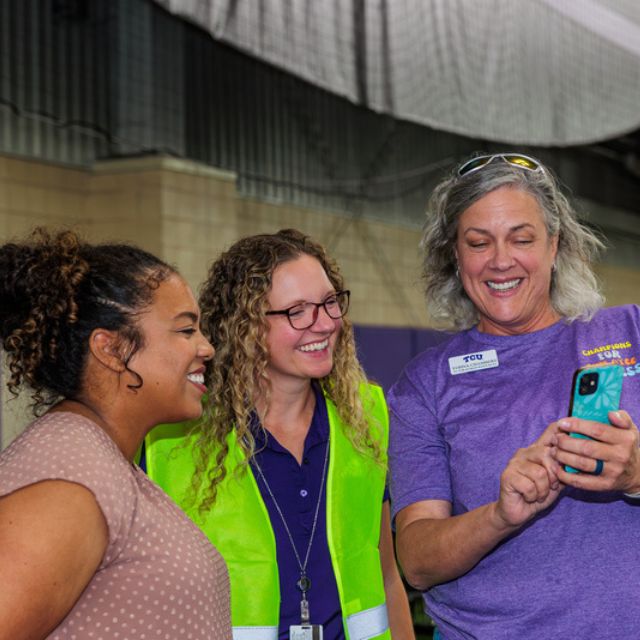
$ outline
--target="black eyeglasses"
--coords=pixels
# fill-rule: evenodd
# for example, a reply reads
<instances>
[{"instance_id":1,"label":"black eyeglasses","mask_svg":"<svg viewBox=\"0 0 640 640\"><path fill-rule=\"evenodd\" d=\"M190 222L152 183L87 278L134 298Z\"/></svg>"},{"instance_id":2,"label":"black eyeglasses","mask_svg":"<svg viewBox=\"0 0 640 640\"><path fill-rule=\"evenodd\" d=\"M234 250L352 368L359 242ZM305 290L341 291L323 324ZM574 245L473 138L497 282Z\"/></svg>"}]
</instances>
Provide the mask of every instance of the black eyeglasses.
<instances>
[{"instance_id":1,"label":"black eyeglasses","mask_svg":"<svg viewBox=\"0 0 640 640\"><path fill-rule=\"evenodd\" d=\"M545 171L539 161L531 157L522 154L512 153L503 153L501 154L483 155L472 158L465 162L458 168L457 173L459 177L464 176L479 170L496 160L502 161L514 166L530 171Z\"/></svg>"},{"instance_id":2,"label":"black eyeglasses","mask_svg":"<svg viewBox=\"0 0 640 640\"><path fill-rule=\"evenodd\" d=\"M291 327L297 330L303 330L312 326L317 320L320 307L323 307L328 316L333 319L338 319L344 316L347 312L349 305L349 301L350 291L344 290L330 295L320 303L308 302L298 304L283 310L277 310L267 311L265 315L283 315L287 316Z\"/></svg>"}]
</instances>

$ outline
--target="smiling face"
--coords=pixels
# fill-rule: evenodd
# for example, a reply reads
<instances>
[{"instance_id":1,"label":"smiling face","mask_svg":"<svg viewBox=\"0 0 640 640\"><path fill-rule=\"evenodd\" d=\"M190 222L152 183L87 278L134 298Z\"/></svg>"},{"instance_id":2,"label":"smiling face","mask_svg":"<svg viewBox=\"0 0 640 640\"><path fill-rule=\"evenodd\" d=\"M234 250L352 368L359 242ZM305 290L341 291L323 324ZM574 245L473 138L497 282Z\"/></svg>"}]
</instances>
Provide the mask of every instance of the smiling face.
<instances>
[{"instance_id":1,"label":"smiling face","mask_svg":"<svg viewBox=\"0 0 640 640\"><path fill-rule=\"evenodd\" d=\"M552 268L556 256L558 240L557 236L549 237L539 205L532 195L518 188L502 187L484 196L463 212L458 223L455 249L461 281L466 292L478 311L480 318L478 329L483 332L498 335L512 335L537 331L552 324L560 317L551 305L550 292Z\"/></svg>"},{"instance_id":2,"label":"smiling face","mask_svg":"<svg viewBox=\"0 0 640 640\"><path fill-rule=\"evenodd\" d=\"M200 316L198 306L189 285L178 275L174 274L161 283L154 295L152 304L140 317L138 325L144 339L144 346L133 354L128 364L129 369L139 374L143 382L137 393L153 423L182 421L199 417L202 411L201 398L206 391L203 375L206 361L213 357L213 348L200 331L199 322Z\"/></svg>"},{"instance_id":3,"label":"smiling face","mask_svg":"<svg viewBox=\"0 0 640 640\"><path fill-rule=\"evenodd\" d=\"M291 389L300 384L308 384L311 379L324 377L331 372L333 365L333 354L336 341L342 325L342 319L331 319L320 306L315 323L307 329L299 330L292 328L286 315L277 315L267 316L269 327L267 338L267 345L269 356L267 371L273 388ZM273 272L271 289L267 297L270 310L282 310L304 302L321 302L331 295L335 290L320 262L314 257L304 254L299 257L281 264Z\"/></svg>"}]
</instances>

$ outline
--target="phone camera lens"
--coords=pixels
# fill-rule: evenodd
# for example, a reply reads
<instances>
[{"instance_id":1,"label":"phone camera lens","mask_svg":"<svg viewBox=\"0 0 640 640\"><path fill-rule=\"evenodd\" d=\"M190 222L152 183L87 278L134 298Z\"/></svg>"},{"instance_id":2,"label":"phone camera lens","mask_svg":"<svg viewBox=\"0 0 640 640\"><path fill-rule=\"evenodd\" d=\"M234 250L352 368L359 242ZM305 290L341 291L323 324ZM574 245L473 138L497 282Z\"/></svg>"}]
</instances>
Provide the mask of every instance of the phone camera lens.
<instances>
[{"instance_id":1,"label":"phone camera lens","mask_svg":"<svg viewBox=\"0 0 640 640\"><path fill-rule=\"evenodd\" d=\"M579 395L590 395L595 393L598 387L598 380L599 376L597 372L589 372L584 374L580 380L579 389Z\"/></svg>"}]
</instances>

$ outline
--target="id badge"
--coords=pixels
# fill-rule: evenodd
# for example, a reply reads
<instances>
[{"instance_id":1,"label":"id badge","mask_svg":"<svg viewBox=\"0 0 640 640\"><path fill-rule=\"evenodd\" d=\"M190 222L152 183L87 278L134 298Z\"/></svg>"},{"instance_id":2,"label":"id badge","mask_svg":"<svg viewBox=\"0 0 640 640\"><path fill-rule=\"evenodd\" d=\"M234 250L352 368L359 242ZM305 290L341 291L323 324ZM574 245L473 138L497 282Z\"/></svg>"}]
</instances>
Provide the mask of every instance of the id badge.
<instances>
[{"instance_id":1,"label":"id badge","mask_svg":"<svg viewBox=\"0 0 640 640\"><path fill-rule=\"evenodd\" d=\"M302 625L290 625L290 640L323 640L323 625L300 624Z\"/></svg>"}]
</instances>

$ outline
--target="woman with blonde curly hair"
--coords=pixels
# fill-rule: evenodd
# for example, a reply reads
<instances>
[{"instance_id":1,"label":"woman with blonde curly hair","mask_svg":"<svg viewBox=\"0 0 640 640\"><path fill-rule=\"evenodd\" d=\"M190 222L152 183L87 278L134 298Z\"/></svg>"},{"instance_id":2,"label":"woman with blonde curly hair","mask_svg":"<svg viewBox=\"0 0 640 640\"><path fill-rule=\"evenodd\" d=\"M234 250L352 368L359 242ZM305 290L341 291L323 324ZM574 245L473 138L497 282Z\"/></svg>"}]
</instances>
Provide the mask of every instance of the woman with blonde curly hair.
<instances>
[{"instance_id":1,"label":"woman with blonde curly hair","mask_svg":"<svg viewBox=\"0 0 640 640\"><path fill-rule=\"evenodd\" d=\"M231 578L234 637L245 640L339 638L413 638L406 595L395 562L385 488L388 414L381 389L368 383L356 357L352 327L347 315L349 296L339 270L320 245L296 230L282 230L275 234L250 236L237 242L212 265L200 296L204 329L217 351L208 375L209 398L206 418L197 423L186 441L171 426L154 430L146 444L147 471L191 514L220 551L228 564Z\"/></svg>"}]
</instances>

